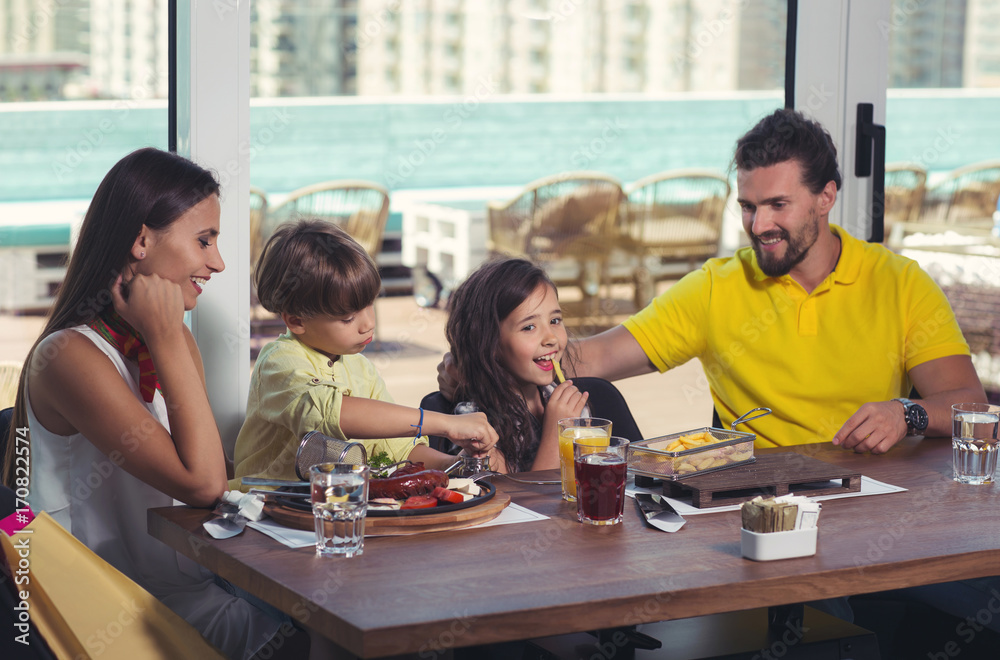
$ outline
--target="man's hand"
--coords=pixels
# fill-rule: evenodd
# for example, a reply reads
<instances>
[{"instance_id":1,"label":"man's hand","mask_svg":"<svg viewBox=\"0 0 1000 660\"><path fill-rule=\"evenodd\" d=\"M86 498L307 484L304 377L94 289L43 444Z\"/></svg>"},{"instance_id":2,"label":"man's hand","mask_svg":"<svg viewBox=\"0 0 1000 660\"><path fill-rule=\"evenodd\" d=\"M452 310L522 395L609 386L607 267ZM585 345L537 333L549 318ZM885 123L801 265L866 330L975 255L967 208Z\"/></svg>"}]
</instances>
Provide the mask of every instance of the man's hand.
<instances>
[{"instance_id":1,"label":"man's hand","mask_svg":"<svg viewBox=\"0 0 1000 660\"><path fill-rule=\"evenodd\" d=\"M456 365L450 352L446 352L441 361L437 364L439 390L444 397L450 401L454 402L456 397L457 390L462 383L462 377Z\"/></svg>"},{"instance_id":2,"label":"man's hand","mask_svg":"<svg viewBox=\"0 0 1000 660\"><path fill-rule=\"evenodd\" d=\"M907 435L907 426L903 413L902 403L896 401L865 403L843 426L834 436L832 443L859 453L869 451L874 454L881 454L886 452L894 445Z\"/></svg>"}]
</instances>

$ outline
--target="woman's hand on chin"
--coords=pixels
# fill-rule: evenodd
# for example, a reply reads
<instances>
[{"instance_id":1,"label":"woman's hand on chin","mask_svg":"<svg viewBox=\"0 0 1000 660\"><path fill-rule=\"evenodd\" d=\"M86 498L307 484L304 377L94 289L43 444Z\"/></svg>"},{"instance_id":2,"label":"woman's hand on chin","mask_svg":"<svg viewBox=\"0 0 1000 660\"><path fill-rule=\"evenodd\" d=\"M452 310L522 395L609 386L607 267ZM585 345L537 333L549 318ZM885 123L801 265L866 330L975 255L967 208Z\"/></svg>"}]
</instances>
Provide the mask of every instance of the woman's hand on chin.
<instances>
[{"instance_id":1,"label":"woman's hand on chin","mask_svg":"<svg viewBox=\"0 0 1000 660\"><path fill-rule=\"evenodd\" d=\"M127 285L128 299L123 296L123 283L121 274L112 287L111 291L114 308L127 322L141 334L146 341L154 340L165 333L175 331L183 321L184 303L180 286L155 274L149 275L138 274Z\"/></svg>"}]
</instances>

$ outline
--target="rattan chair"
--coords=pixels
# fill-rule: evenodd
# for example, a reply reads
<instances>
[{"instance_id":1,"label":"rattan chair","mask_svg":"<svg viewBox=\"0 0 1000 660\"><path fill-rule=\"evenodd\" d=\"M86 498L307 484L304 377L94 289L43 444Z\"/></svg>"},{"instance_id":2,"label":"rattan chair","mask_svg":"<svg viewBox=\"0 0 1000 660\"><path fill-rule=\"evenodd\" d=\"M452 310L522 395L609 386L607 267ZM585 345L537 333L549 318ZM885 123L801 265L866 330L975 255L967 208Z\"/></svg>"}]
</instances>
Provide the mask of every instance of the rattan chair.
<instances>
[{"instance_id":1,"label":"rattan chair","mask_svg":"<svg viewBox=\"0 0 1000 660\"><path fill-rule=\"evenodd\" d=\"M720 246L723 216L731 185L726 177L713 171L694 169L684 169L662 172L639 180L628 188L625 218L622 228L621 244L633 252L639 262L634 275L636 289L635 303L640 309L654 297L656 281L679 276L676 268L663 268L667 265L686 264L690 271L707 259L718 255Z\"/></svg>"},{"instance_id":2,"label":"rattan chair","mask_svg":"<svg viewBox=\"0 0 1000 660\"><path fill-rule=\"evenodd\" d=\"M539 179L531 183L515 198L506 202L490 202L486 208L489 232L488 247L491 253L526 258L542 266L557 285L575 285L580 287L587 316L605 320L609 315L602 307L599 295L603 285L607 292L610 281L608 266L611 248L618 233L619 209L624 197L620 183L614 178L598 172L576 171Z\"/></svg>"},{"instance_id":3,"label":"rattan chair","mask_svg":"<svg viewBox=\"0 0 1000 660\"><path fill-rule=\"evenodd\" d=\"M927 172L921 165L910 163L893 163L886 166L884 189L885 198L884 217L884 235L887 241L891 233L892 226L896 223L918 223L925 196Z\"/></svg>"},{"instance_id":4,"label":"rattan chair","mask_svg":"<svg viewBox=\"0 0 1000 660\"><path fill-rule=\"evenodd\" d=\"M1000 161L986 161L955 169L943 180L928 187L920 217L920 222L926 222L975 226L990 226L1000 192Z\"/></svg>"},{"instance_id":5,"label":"rattan chair","mask_svg":"<svg viewBox=\"0 0 1000 660\"><path fill-rule=\"evenodd\" d=\"M358 180L333 180L304 187L294 191L280 204L269 210L262 220L260 233L262 246L277 227L284 223L301 218L318 218L334 223L341 227L363 247L375 261L381 248L389 211L389 194L387 189L376 183ZM260 317L255 324L263 329L269 321L267 312L258 309L254 314ZM378 326L376 321L375 338L375 348L381 347Z\"/></svg>"},{"instance_id":6,"label":"rattan chair","mask_svg":"<svg viewBox=\"0 0 1000 660\"><path fill-rule=\"evenodd\" d=\"M264 221L267 215L268 203L266 193L261 189L251 186L250 191L250 204L249 221L250 233L251 267L256 264L264 244L262 232Z\"/></svg>"},{"instance_id":7,"label":"rattan chair","mask_svg":"<svg viewBox=\"0 0 1000 660\"><path fill-rule=\"evenodd\" d=\"M375 259L380 251L389 211L389 191L376 183L357 180L336 180L311 185L295 190L279 205L269 211L263 223L263 235L265 239L282 223L298 218L311 217L327 220L342 227Z\"/></svg>"}]
</instances>

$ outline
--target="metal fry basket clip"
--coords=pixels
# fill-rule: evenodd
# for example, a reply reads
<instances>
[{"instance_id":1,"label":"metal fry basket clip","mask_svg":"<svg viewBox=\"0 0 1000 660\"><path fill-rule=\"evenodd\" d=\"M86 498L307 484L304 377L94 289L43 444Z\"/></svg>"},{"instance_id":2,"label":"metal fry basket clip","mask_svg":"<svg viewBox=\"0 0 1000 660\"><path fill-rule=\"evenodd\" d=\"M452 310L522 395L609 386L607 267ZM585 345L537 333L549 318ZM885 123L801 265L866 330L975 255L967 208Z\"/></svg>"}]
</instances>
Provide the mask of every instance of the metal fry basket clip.
<instances>
[{"instance_id":1,"label":"metal fry basket clip","mask_svg":"<svg viewBox=\"0 0 1000 660\"><path fill-rule=\"evenodd\" d=\"M737 425L757 419L772 413L771 409L764 407L757 407L745 413L732 422L730 429L734 431ZM754 413L760 413L755 415Z\"/></svg>"}]
</instances>

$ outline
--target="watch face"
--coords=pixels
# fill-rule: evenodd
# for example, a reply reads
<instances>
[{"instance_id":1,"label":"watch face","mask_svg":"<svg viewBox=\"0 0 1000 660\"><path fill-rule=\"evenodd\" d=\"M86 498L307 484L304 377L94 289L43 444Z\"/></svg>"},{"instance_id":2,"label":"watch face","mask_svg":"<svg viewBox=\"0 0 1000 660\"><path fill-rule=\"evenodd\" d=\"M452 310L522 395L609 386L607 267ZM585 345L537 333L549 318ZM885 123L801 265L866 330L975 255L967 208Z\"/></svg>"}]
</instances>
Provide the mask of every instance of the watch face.
<instances>
[{"instance_id":1,"label":"watch face","mask_svg":"<svg viewBox=\"0 0 1000 660\"><path fill-rule=\"evenodd\" d=\"M907 411L907 418L908 422L916 431L921 431L927 428L928 422L928 416L924 408L917 404L910 404Z\"/></svg>"}]
</instances>

